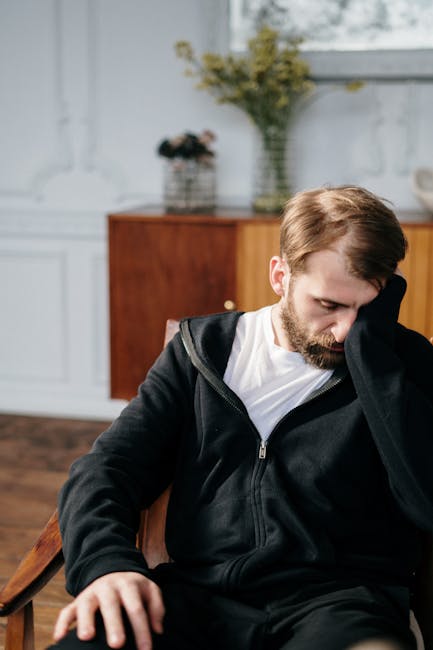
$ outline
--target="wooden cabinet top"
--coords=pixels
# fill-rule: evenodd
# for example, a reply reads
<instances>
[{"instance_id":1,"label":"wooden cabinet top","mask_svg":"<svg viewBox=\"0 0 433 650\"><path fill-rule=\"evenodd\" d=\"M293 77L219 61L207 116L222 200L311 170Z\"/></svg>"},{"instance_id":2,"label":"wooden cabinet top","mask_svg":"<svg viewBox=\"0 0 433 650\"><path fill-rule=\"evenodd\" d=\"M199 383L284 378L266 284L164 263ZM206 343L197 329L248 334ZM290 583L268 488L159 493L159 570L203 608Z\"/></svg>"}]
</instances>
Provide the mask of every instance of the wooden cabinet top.
<instances>
[{"instance_id":1,"label":"wooden cabinet top","mask_svg":"<svg viewBox=\"0 0 433 650\"><path fill-rule=\"evenodd\" d=\"M224 208L217 209L213 214L204 214L200 213L188 214L184 213L180 214L167 213L160 207L137 207L132 209L108 214L109 221L114 221L118 220L122 221L147 220L160 222L161 219L168 223L178 222L181 223L207 223L216 225L219 223L280 223L280 214L255 213L248 209L236 208ZM433 227L433 215L428 215L424 212L418 211L402 211L396 210L397 217L403 226L411 226Z\"/></svg>"},{"instance_id":2,"label":"wooden cabinet top","mask_svg":"<svg viewBox=\"0 0 433 650\"><path fill-rule=\"evenodd\" d=\"M280 218L279 214L266 214L254 213L245 209L220 209L211 214L197 213L192 214L182 213L166 213L161 209L139 208L135 208L131 210L108 214L110 221L116 220L127 221L141 220L158 221L163 220L170 223L176 222L183 223L205 223L216 224L220 223L257 222L279 222Z\"/></svg>"}]
</instances>

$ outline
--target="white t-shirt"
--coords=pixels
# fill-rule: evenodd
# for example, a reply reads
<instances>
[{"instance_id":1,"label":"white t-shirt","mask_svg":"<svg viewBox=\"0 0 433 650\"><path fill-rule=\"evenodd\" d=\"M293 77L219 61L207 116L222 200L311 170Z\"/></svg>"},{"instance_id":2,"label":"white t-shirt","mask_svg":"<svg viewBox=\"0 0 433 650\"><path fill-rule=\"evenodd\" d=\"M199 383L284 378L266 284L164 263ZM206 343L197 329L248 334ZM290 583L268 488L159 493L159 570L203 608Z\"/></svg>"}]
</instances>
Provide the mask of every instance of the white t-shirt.
<instances>
[{"instance_id":1,"label":"white t-shirt","mask_svg":"<svg viewBox=\"0 0 433 650\"><path fill-rule=\"evenodd\" d=\"M312 392L324 384L332 374L333 370L322 370L306 363L300 353L288 351L276 344L271 317L271 305L257 311L244 313L239 319L233 345L224 376L224 381L243 401L251 419L257 428L263 440L267 439L277 423L283 416L302 402Z\"/></svg>"}]
</instances>

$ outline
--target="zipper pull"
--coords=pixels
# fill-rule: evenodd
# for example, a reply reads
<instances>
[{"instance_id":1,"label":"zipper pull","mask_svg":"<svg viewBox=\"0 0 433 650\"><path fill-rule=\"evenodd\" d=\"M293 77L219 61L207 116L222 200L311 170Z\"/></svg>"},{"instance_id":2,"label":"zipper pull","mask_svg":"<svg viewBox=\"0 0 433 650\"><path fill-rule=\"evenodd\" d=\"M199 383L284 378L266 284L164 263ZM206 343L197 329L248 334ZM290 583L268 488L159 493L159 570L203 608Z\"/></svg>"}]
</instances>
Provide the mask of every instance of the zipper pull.
<instances>
[{"instance_id":1,"label":"zipper pull","mask_svg":"<svg viewBox=\"0 0 433 650\"><path fill-rule=\"evenodd\" d=\"M262 440L260 444L259 453L259 459L263 460L264 459L266 458L266 441Z\"/></svg>"}]
</instances>

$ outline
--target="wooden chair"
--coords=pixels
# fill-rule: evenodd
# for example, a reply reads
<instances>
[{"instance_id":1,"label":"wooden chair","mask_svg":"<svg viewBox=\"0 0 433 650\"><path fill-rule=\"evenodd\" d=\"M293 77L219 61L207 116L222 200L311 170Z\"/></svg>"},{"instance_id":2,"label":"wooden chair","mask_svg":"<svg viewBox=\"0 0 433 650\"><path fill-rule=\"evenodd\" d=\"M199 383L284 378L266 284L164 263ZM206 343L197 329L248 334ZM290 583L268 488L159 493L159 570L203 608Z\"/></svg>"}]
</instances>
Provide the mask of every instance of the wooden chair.
<instances>
[{"instance_id":1,"label":"wooden chair","mask_svg":"<svg viewBox=\"0 0 433 650\"><path fill-rule=\"evenodd\" d=\"M0 592L0 615L7 616L6 638L4 650L34 650L33 599L57 572L63 564L62 545L56 510L51 517L44 529L31 550L24 558L9 581ZM152 567L169 560L165 547L164 538L165 520L169 494L167 489L153 505L149 510L143 511L140 531L137 542L141 547L148 563Z\"/></svg>"},{"instance_id":2,"label":"wooden chair","mask_svg":"<svg viewBox=\"0 0 433 650\"><path fill-rule=\"evenodd\" d=\"M55 512L31 550L24 558L9 581L0 592L0 615L8 617L7 624L5 650L34 650L33 599L63 565L62 544L58 523L57 512ZM433 650L433 535L424 535L424 550L421 564L417 572L412 607L423 636L425 650ZM165 522L170 489L169 487L148 510L143 511L137 541L150 567L169 560L164 541ZM167 321L165 344L178 329L178 321Z\"/></svg>"}]
</instances>

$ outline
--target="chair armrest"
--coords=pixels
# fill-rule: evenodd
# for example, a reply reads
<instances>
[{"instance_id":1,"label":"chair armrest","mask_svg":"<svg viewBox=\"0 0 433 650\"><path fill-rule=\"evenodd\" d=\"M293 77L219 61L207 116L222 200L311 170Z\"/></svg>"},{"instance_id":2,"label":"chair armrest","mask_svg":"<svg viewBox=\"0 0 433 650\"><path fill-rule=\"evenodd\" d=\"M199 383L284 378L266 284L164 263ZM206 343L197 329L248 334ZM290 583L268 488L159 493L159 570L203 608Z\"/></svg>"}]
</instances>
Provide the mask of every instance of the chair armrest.
<instances>
[{"instance_id":1,"label":"chair armrest","mask_svg":"<svg viewBox=\"0 0 433 650\"><path fill-rule=\"evenodd\" d=\"M0 616L7 616L17 611L33 599L36 594L44 587L63 565L62 543L58 520L57 509L51 517L31 550L23 559L17 568L14 574L0 592ZM165 521L168 502L171 488L168 488L147 511L143 511L141 529L138 536L138 547L142 549L149 564L152 567L160 563L169 561L164 542Z\"/></svg>"},{"instance_id":2,"label":"chair armrest","mask_svg":"<svg viewBox=\"0 0 433 650\"><path fill-rule=\"evenodd\" d=\"M0 616L7 616L19 610L33 598L57 572L63 564L62 544L58 521L57 511L56 510L49 520L44 529L32 548L23 559L17 568L14 574L0 592Z\"/></svg>"}]
</instances>

